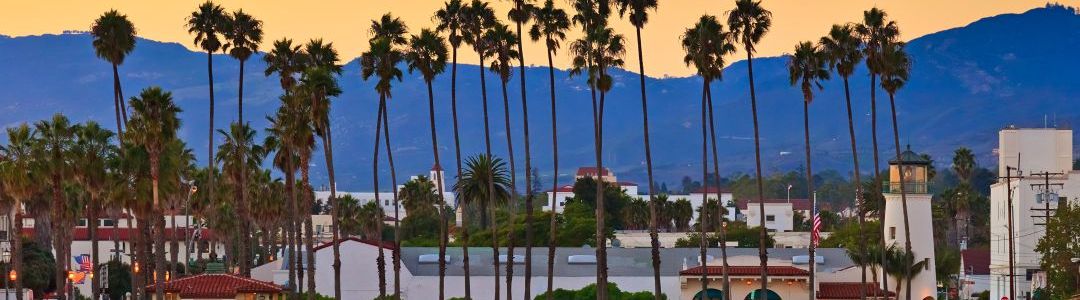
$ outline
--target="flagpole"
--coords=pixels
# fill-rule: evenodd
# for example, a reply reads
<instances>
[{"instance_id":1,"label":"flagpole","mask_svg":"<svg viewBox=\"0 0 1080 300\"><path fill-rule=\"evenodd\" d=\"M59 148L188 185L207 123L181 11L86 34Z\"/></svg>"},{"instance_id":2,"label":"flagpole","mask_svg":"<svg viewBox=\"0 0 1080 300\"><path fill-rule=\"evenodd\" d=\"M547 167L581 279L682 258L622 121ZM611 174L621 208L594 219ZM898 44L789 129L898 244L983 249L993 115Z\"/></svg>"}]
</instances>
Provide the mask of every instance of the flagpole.
<instances>
[{"instance_id":1,"label":"flagpole","mask_svg":"<svg viewBox=\"0 0 1080 300\"><path fill-rule=\"evenodd\" d=\"M816 191L813 193L811 217L811 239L809 247L809 272L810 274L808 287L809 291L809 300L816 300L815 284L816 274L815 270L816 258L815 250L818 242L818 221L817 196Z\"/></svg>"}]
</instances>

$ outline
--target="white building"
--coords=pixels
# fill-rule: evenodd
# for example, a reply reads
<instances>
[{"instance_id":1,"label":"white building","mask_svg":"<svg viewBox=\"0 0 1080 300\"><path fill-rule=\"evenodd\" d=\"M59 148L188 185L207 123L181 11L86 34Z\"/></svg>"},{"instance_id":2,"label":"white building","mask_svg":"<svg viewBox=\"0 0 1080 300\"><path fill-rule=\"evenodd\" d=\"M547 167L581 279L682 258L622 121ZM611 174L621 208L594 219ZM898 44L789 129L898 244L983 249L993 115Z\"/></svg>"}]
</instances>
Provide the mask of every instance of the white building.
<instances>
[{"instance_id":1,"label":"white building","mask_svg":"<svg viewBox=\"0 0 1080 300\"><path fill-rule=\"evenodd\" d=\"M914 256L913 262L925 262L924 269L904 283L910 287L911 297L906 296L907 288L898 295L898 299L937 299L937 283L935 271L935 254L931 206L931 195L928 188L928 168L931 163L908 148L900 156L889 161L889 183L884 185L885 213L883 223L885 244L905 249L910 236L910 248ZM906 213L910 221L905 227L904 218ZM906 194L906 211L903 202L904 194ZM884 282L885 278L879 278L879 282ZM887 275L878 274L883 277Z\"/></svg>"},{"instance_id":2,"label":"white building","mask_svg":"<svg viewBox=\"0 0 1080 300\"><path fill-rule=\"evenodd\" d=\"M727 209L727 220L733 220L737 219L737 211L733 200L733 196L730 191L713 187L708 187L708 189L700 188L687 195L672 194L667 196L667 201L672 202L680 200L685 200L689 201L694 212L690 222L696 222L698 216L697 212L706 198L715 200L718 191L722 201ZM605 168L603 172L597 172L595 167L580 167L575 174L575 181L582 178L589 177L595 177L598 173L604 182L617 184L628 195L642 199L646 201L647 195L640 194L638 184L632 182L618 181L616 175L609 169ZM573 198L573 191L574 183L562 185L558 189L546 191L548 201L542 210L550 212L553 202L557 213L562 213L563 209L569 200Z\"/></svg>"},{"instance_id":3,"label":"white building","mask_svg":"<svg viewBox=\"0 0 1080 300\"><path fill-rule=\"evenodd\" d=\"M395 208L394 191L366 192L352 192L337 190L338 196L348 195L356 199L360 205L379 200L384 213L389 217L394 217ZM444 202L451 207L457 207L455 195L451 189L450 183L443 179ZM316 200L326 204L330 196L330 192L328 188L323 187L313 192ZM444 176L444 172L440 166L434 166L426 177L437 185L438 179ZM404 219L406 216L405 210L399 199L397 203L399 216L399 219ZM405 180L395 188L399 191L404 187ZM411 176L409 180L417 179L420 176ZM324 231L329 232L329 227ZM315 232L320 232L316 228Z\"/></svg>"},{"instance_id":4,"label":"white building","mask_svg":"<svg viewBox=\"0 0 1080 300\"><path fill-rule=\"evenodd\" d=\"M367 300L379 295L376 259L378 252L377 244L356 239L346 239L341 242L341 255L342 300ZM817 299L858 299L859 269L850 260L842 248L819 248L817 252ZM401 299L439 299L438 248L406 247L401 250ZM666 298L691 300L700 290L699 275L691 275L700 269L698 248L661 248L660 282ZM770 290L782 295L784 299L808 299L807 249L775 249L768 249L770 269ZM625 292L652 291L653 285L650 248L608 248L609 281ZM561 247L556 250L553 278L554 289L579 289L595 282L596 261L593 248ZM495 299L495 260L489 247L469 247L470 285L473 299ZM728 261L732 268L732 299L743 299L750 291L744 281L753 281L758 275L758 248L728 248ZM461 247L449 247L447 251L445 285L445 298L464 297L464 266ZM316 291L323 295L333 295L332 245L328 243L316 248L315 263ZM506 249L500 249L499 274L505 275L505 263L514 257L513 300L524 297L524 249L516 247L514 255L506 256ZM546 247L533 248L531 296L535 297L546 291L547 263ZM252 278L287 285L288 272L280 260L252 269ZM393 293L392 249L385 248L387 293ZM713 273L720 264L720 248L709 248L707 261L709 273ZM719 273L709 275L712 289L720 288L721 282ZM505 295L505 276L500 276L500 294ZM773 274L774 269L791 274ZM871 296L879 291L870 287Z\"/></svg>"},{"instance_id":5,"label":"white building","mask_svg":"<svg viewBox=\"0 0 1080 300\"><path fill-rule=\"evenodd\" d=\"M978 298L972 294L975 294L990 290L990 250L985 248L979 249L966 249L961 252L960 277L960 292L959 297L965 300Z\"/></svg>"},{"instance_id":6,"label":"white building","mask_svg":"<svg viewBox=\"0 0 1080 300\"><path fill-rule=\"evenodd\" d=\"M789 232L794 230L794 218L795 214L802 214L804 220L808 220L811 216L812 204L808 199L764 199L765 228L770 231L781 232ZM761 203L755 199L738 201L737 205L745 216L745 220L748 227L756 227L761 226Z\"/></svg>"},{"instance_id":7,"label":"white building","mask_svg":"<svg viewBox=\"0 0 1080 300\"><path fill-rule=\"evenodd\" d=\"M1013 266L1015 297L1019 299L1030 299L1032 276L1039 271L1041 255L1033 249L1043 235L1045 216L1053 211L1061 201L1080 202L1080 171L1072 170L1073 154L1073 130L1048 128L1026 129L1010 127L999 131L999 147L996 151L998 155L999 176L1011 175L1018 178L1010 180L1001 179L991 186L991 201L990 222L991 228L990 299L1010 297L1009 241L1011 232L1014 259ZM1048 180L1051 185L1048 196L1041 195L1046 191L1043 186ZM1035 174L1046 172L1058 174L1047 177ZM1009 198L1012 203L1010 213Z\"/></svg>"}]
</instances>

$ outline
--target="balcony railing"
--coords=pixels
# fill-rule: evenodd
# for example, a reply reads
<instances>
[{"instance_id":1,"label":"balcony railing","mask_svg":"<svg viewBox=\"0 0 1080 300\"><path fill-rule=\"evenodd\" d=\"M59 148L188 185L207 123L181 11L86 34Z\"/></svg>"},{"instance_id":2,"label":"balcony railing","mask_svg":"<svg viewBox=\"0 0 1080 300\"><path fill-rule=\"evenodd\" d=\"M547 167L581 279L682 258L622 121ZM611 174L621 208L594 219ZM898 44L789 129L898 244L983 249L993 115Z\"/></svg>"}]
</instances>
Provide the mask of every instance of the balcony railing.
<instances>
[{"instance_id":1,"label":"balcony railing","mask_svg":"<svg viewBox=\"0 0 1080 300\"><path fill-rule=\"evenodd\" d=\"M929 193L930 189L929 183L923 182L914 182L910 181L903 183L903 188L904 192L909 193L913 193L924 194ZM885 181L882 185L882 192L885 193L899 194L902 191L900 182Z\"/></svg>"}]
</instances>

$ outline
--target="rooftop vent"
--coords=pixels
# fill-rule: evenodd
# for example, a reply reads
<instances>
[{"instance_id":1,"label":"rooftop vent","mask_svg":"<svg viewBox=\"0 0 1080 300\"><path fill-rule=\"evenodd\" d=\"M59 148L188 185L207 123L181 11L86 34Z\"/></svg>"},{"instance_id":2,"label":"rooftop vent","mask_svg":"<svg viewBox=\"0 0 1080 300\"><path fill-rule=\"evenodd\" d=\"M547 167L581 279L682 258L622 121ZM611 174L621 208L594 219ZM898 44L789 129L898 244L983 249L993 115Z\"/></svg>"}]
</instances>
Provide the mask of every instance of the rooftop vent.
<instances>
[{"instance_id":1,"label":"rooftop vent","mask_svg":"<svg viewBox=\"0 0 1080 300\"><path fill-rule=\"evenodd\" d=\"M792 264L802 265L806 265L809 264L809 255L800 255L796 256L792 256ZM815 255L815 264L817 265L821 265L825 263L825 261L824 257L819 255Z\"/></svg>"},{"instance_id":2,"label":"rooftop vent","mask_svg":"<svg viewBox=\"0 0 1080 300\"><path fill-rule=\"evenodd\" d=\"M595 255L570 255L567 259L567 264L596 264L597 262Z\"/></svg>"},{"instance_id":3,"label":"rooftop vent","mask_svg":"<svg viewBox=\"0 0 1080 300\"><path fill-rule=\"evenodd\" d=\"M513 263L516 264L523 264L526 258L522 255L513 255ZM499 255L499 262L502 263L506 263L508 260L507 255Z\"/></svg>"},{"instance_id":4,"label":"rooftop vent","mask_svg":"<svg viewBox=\"0 0 1080 300\"><path fill-rule=\"evenodd\" d=\"M418 257L418 262L421 264L437 264L439 261L439 255L437 254L423 254ZM444 256L444 262L449 263L451 259L449 255Z\"/></svg>"}]
</instances>

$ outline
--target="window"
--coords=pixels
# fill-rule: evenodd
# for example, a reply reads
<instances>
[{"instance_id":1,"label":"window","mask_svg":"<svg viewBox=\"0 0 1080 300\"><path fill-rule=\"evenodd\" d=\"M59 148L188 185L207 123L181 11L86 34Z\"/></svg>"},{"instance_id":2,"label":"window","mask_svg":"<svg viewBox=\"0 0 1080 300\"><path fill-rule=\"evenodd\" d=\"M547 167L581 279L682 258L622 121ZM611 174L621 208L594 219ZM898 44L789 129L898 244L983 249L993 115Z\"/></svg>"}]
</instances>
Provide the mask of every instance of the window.
<instances>
[{"instance_id":1,"label":"window","mask_svg":"<svg viewBox=\"0 0 1080 300\"><path fill-rule=\"evenodd\" d=\"M316 225L315 231L316 233L321 234L323 231L323 225Z\"/></svg>"},{"instance_id":2,"label":"window","mask_svg":"<svg viewBox=\"0 0 1080 300\"><path fill-rule=\"evenodd\" d=\"M774 222L775 220L775 216L773 215L766 215L766 222Z\"/></svg>"},{"instance_id":3,"label":"window","mask_svg":"<svg viewBox=\"0 0 1080 300\"><path fill-rule=\"evenodd\" d=\"M563 201L559 202L559 205L560 207L565 206L565 202L561 202Z\"/></svg>"},{"instance_id":4,"label":"window","mask_svg":"<svg viewBox=\"0 0 1080 300\"><path fill-rule=\"evenodd\" d=\"M88 223L87 219L79 219L77 222L77 227L86 227Z\"/></svg>"},{"instance_id":5,"label":"window","mask_svg":"<svg viewBox=\"0 0 1080 300\"><path fill-rule=\"evenodd\" d=\"M389 200L384 200L384 206L388 206L390 205Z\"/></svg>"},{"instance_id":6,"label":"window","mask_svg":"<svg viewBox=\"0 0 1080 300\"><path fill-rule=\"evenodd\" d=\"M116 222L114 219L102 219L102 226L107 226L112 227L110 226L115 226Z\"/></svg>"},{"instance_id":7,"label":"window","mask_svg":"<svg viewBox=\"0 0 1080 300\"><path fill-rule=\"evenodd\" d=\"M889 227L889 239L896 239L896 227Z\"/></svg>"}]
</instances>

